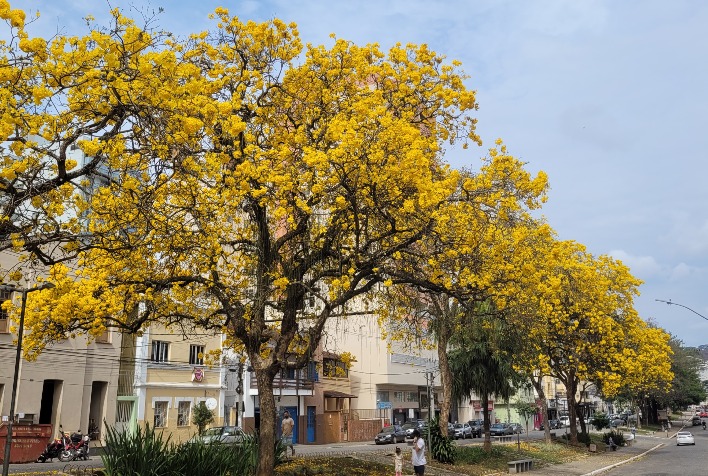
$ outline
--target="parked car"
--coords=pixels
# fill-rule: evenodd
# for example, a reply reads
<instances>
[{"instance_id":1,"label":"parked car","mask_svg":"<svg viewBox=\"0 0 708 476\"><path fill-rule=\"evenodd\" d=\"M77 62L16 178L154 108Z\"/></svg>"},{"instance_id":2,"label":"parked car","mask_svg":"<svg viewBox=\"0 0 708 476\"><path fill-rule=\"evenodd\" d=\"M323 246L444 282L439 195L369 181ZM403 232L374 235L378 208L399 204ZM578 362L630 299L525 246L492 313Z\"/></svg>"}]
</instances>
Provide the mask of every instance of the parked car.
<instances>
[{"instance_id":1,"label":"parked car","mask_svg":"<svg viewBox=\"0 0 708 476\"><path fill-rule=\"evenodd\" d=\"M378 433L374 439L375 444L400 443L405 442L406 434L404 429L399 425L390 425L385 427Z\"/></svg>"},{"instance_id":2,"label":"parked car","mask_svg":"<svg viewBox=\"0 0 708 476\"><path fill-rule=\"evenodd\" d=\"M455 428L453 424L449 422L448 421L448 426L447 424L448 430L447 434L448 438L456 439L455 432Z\"/></svg>"},{"instance_id":3,"label":"parked car","mask_svg":"<svg viewBox=\"0 0 708 476\"><path fill-rule=\"evenodd\" d=\"M472 438L479 437L481 438L482 434L483 426L483 420L479 419L475 419L477 420L470 420L468 423L470 427L471 431L471 434Z\"/></svg>"},{"instance_id":4,"label":"parked car","mask_svg":"<svg viewBox=\"0 0 708 476\"><path fill-rule=\"evenodd\" d=\"M496 423L490 426L490 436L502 436L511 435L512 431L508 424L502 423Z\"/></svg>"},{"instance_id":5,"label":"parked car","mask_svg":"<svg viewBox=\"0 0 708 476\"><path fill-rule=\"evenodd\" d=\"M702 421L700 417L698 416L693 416L691 422L693 427L694 426L700 426L702 423Z\"/></svg>"},{"instance_id":6,"label":"parked car","mask_svg":"<svg viewBox=\"0 0 708 476\"><path fill-rule=\"evenodd\" d=\"M413 430L422 428L421 427L417 422L415 422L410 421L401 425L402 429L405 431L405 435L407 439L412 439L413 437L412 432L413 434Z\"/></svg>"},{"instance_id":7,"label":"parked car","mask_svg":"<svg viewBox=\"0 0 708 476\"><path fill-rule=\"evenodd\" d=\"M691 432L685 431L679 431L676 435L676 446L685 445L695 445L694 437Z\"/></svg>"},{"instance_id":8,"label":"parked car","mask_svg":"<svg viewBox=\"0 0 708 476\"><path fill-rule=\"evenodd\" d=\"M570 420L569 416L565 415L559 417L560 427L561 428L567 427L570 426Z\"/></svg>"},{"instance_id":9,"label":"parked car","mask_svg":"<svg viewBox=\"0 0 708 476\"><path fill-rule=\"evenodd\" d=\"M698 416L702 418L708 418L708 412L704 411L700 411Z\"/></svg>"},{"instance_id":10,"label":"parked car","mask_svg":"<svg viewBox=\"0 0 708 476\"><path fill-rule=\"evenodd\" d=\"M549 422L549 427L551 430L556 429L562 428L562 425L558 419L551 419L547 422ZM544 426L542 422L539 429L542 430L544 429Z\"/></svg>"},{"instance_id":11,"label":"parked car","mask_svg":"<svg viewBox=\"0 0 708 476\"><path fill-rule=\"evenodd\" d=\"M615 417L610 419L610 426L614 428L621 426L626 424L626 421L624 419Z\"/></svg>"},{"instance_id":12,"label":"parked car","mask_svg":"<svg viewBox=\"0 0 708 476\"><path fill-rule=\"evenodd\" d=\"M465 439L469 437L471 438L471 426L467 423L454 423L455 437L457 439Z\"/></svg>"},{"instance_id":13,"label":"parked car","mask_svg":"<svg viewBox=\"0 0 708 476\"><path fill-rule=\"evenodd\" d=\"M194 442L200 440L206 444L217 443L235 445L242 444L245 434L241 428L236 426L220 426L218 427L213 427L208 429L201 435L196 435L189 441Z\"/></svg>"},{"instance_id":14,"label":"parked car","mask_svg":"<svg viewBox=\"0 0 708 476\"><path fill-rule=\"evenodd\" d=\"M522 425L519 423L510 423L509 426L511 429L513 434L519 434L524 433L524 429Z\"/></svg>"}]
</instances>

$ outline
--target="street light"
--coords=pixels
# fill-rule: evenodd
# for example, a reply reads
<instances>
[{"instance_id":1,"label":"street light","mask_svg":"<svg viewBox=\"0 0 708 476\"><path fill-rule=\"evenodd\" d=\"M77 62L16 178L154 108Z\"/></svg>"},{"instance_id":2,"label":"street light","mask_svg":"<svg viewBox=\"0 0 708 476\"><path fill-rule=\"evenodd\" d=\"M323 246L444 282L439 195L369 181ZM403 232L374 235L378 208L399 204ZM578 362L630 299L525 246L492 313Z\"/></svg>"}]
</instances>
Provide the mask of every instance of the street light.
<instances>
[{"instance_id":1,"label":"street light","mask_svg":"<svg viewBox=\"0 0 708 476\"><path fill-rule=\"evenodd\" d=\"M19 374L19 370L22 350L22 346L24 327L24 322L26 307L27 295L31 292L46 289L53 288L54 284L46 282L41 285L29 289L15 287L17 286L0 284L0 290L21 293L22 298L18 334L14 371L10 410L10 416L8 424L6 441L4 450L3 469L2 476L8 476L12 437L12 430L15 412Z\"/></svg>"},{"instance_id":2,"label":"street light","mask_svg":"<svg viewBox=\"0 0 708 476\"><path fill-rule=\"evenodd\" d=\"M659 299L655 299L655 301L667 303L665 304L670 305L676 305L684 308L694 313L702 318L708 321L708 317L704 316L696 311L684 305L674 302L670 300L667 301Z\"/></svg>"}]
</instances>

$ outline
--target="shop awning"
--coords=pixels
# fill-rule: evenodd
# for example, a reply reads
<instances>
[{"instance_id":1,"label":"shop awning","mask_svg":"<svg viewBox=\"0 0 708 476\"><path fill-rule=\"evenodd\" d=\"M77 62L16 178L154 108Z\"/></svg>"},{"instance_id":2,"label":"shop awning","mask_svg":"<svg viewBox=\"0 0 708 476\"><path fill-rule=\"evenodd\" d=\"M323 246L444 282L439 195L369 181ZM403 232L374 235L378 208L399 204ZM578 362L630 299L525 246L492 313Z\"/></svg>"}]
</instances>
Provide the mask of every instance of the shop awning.
<instances>
[{"instance_id":1,"label":"shop awning","mask_svg":"<svg viewBox=\"0 0 708 476\"><path fill-rule=\"evenodd\" d=\"M327 398L358 398L357 396L337 391L325 390L324 393L324 397Z\"/></svg>"}]
</instances>

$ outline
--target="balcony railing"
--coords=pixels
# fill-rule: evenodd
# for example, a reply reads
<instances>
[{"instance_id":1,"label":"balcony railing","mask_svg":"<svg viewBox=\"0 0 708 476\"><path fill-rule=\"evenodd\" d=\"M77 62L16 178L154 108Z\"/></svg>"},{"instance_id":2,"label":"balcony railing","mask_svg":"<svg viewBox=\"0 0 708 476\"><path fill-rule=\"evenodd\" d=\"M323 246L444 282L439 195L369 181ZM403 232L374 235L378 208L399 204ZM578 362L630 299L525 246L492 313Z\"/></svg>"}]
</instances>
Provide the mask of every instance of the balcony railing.
<instances>
[{"instance_id":1,"label":"balcony railing","mask_svg":"<svg viewBox=\"0 0 708 476\"><path fill-rule=\"evenodd\" d=\"M312 379L306 378L308 372L296 371L288 375L284 375L281 371L275 378L273 382L273 387L274 391L279 389L288 390L297 390L312 391L314 387L314 382ZM255 372L250 372L250 388L254 390L258 388Z\"/></svg>"}]
</instances>

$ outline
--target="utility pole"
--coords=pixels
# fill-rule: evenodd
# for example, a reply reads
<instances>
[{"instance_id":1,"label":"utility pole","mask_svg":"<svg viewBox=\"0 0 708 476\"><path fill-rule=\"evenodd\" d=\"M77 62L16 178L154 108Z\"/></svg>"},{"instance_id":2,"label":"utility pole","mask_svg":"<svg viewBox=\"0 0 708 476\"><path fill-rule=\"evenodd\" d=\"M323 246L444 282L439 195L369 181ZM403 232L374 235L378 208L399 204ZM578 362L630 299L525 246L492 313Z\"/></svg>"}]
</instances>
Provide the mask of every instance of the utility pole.
<instances>
[{"instance_id":1,"label":"utility pole","mask_svg":"<svg viewBox=\"0 0 708 476\"><path fill-rule=\"evenodd\" d=\"M431 388L433 384L434 376L433 372L426 372L426 385L428 400L428 433L427 437L428 445L430 445L431 424L432 420L432 395Z\"/></svg>"}]
</instances>

